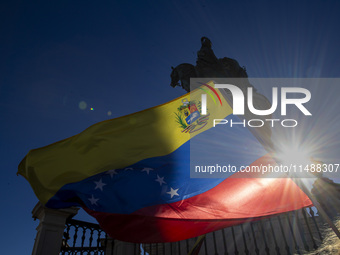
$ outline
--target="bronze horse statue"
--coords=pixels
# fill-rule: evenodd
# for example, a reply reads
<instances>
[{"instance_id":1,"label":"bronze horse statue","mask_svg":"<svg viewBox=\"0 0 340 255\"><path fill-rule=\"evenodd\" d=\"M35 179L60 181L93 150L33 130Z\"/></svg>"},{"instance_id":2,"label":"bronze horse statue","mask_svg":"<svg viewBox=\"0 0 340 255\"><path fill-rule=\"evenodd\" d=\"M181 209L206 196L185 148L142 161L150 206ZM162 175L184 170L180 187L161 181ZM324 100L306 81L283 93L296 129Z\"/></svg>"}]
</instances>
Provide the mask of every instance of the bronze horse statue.
<instances>
[{"instance_id":1,"label":"bronze horse statue","mask_svg":"<svg viewBox=\"0 0 340 255\"><path fill-rule=\"evenodd\" d=\"M190 91L190 78L193 78L198 77L196 70L196 69L192 64L184 63L177 66L175 67L177 68L172 67L171 78L171 84L169 84L173 87L180 86L185 90L188 92Z\"/></svg>"},{"instance_id":2,"label":"bronze horse statue","mask_svg":"<svg viewBox=\"0 0 340 255\"><path fill-rule=\"evenodd\" d=\"M219 59L216 57L212 49L212 44L210 40L206 37L201 37L201 49L197 53L197 57L196 66L188 63L184 63L172 68L171 76L171 86L173 87L180 86L189 93L190 89L190 78L207 77L214 77L243 78L247 78L248 76L245 68L240 66L238 62L234 59L228 58L226 57Z\"/></svg>"},{"instance_id":3,"label":"bronze horse statue","mask_svg":"<svg viewBox=\"0 0 340 255\"><path fill-rule=\"evenodd\" d=\"M266 97L256 91L256 89L249 82L247 73L245 67L241 67L235 59L225 57L223 58L217 58L212 49L212 42L206 37L201 37L201 47L197 54L196 66L188 63L184 63L172 68L171 77L171 87L181 86L186 92L190 92L190 78L244 78L246 79L235 80L235 85L245 90L248 87L253 87L254 108L259 109L270 109L271 104ZM263 143L272 148L273 146L271 140L271 126L267 124L260 128L256 128L259 130L259 134L258 138L263 141ZM244 117L246 120L254 118L271 118L271 115L267 116L256 116L250 112L247 107Z\"/></svg>"}]
</instances>

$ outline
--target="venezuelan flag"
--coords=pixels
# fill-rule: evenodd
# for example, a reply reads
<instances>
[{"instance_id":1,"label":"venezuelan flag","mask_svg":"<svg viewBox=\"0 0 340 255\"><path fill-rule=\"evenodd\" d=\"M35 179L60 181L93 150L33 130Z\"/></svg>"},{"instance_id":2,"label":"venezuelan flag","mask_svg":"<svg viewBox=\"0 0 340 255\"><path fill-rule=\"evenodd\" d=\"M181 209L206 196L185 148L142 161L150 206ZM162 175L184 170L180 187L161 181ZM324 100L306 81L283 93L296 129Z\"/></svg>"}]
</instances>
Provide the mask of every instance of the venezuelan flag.
<instances>
[{"instance_id":1,"label":"venezuelan flag","mask_svg":"<svg viewBox=\"0 0 340 255\"><path fill-rule=\"evenodd\" d=\"M273 179L251 178L257 176L245 175L240 172L234 173L231 178L190 178L191 143L199 139L223 139L223 155L228 162L234 165L262 165L275 164L274 160L263 151L259 154L246 154L249 144L259 144L247 128L240 127L230 130L231 135L225 136L219 134L227 132L222 124L213 127L213 119L236 118L232 114L232 109L220 91L213 89L211 82L201 88L165 104L129 115L95 124L77 135L39 149L31 150L20 163L18 172L28 180L39 200L46 206L52 208L64 208L72 206L80 206L98 220L102 228L112 237L120 240L132 242L165 242L182 240L244 222L250 218L254 219L301 208L311 205L311 201L290 179L284 178ZM208 114L201 116L201 94L210 91L208 99ZM202 149L202 158L213 157L209 148ZM235 152L236 147L240 148Z\"/></svg>"}]
</instances>

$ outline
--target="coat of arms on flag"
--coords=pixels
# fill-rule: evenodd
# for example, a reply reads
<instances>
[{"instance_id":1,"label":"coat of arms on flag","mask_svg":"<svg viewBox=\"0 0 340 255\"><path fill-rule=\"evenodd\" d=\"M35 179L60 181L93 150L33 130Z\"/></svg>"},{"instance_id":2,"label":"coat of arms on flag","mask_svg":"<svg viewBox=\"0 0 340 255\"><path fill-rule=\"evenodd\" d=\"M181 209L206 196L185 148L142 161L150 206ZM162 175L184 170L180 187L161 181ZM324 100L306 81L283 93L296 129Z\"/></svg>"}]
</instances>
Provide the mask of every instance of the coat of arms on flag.
<instances>
[{"instance_id":1,"label":"coat of arms on flag","mask_svg":"<svg viewBox=\"0 0 340 255\"><path fill-rule=\"evenodd\" d=\"M188 100L189 99L186 98L182 99L182 105L181 105L177 108L178 112L176 113L175 111L176 118L176 122L181 125L179 126L182 128L182 132L188 133L186 132L192 133L197 131L201 129L206 125L209 118L209 112L208 114L203 116L200 114L201 108L201 102L197 100L188 101Z\"/></svg>"}]
</instances>

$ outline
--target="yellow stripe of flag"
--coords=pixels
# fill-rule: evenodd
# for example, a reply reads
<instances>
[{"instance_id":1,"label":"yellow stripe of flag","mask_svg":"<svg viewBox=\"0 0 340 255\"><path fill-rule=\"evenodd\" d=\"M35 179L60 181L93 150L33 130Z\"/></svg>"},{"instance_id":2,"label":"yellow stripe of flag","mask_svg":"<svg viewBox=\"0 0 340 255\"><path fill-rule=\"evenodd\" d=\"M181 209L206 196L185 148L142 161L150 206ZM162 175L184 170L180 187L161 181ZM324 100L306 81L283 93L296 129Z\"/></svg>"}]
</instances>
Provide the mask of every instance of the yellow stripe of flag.
<instances>
[{"instance_id":1,"label":"yellow stripe of flag","mask_svg":"<svg viewBox=\"0 0 340 255\"><path fill-rule=\"evenodd\" d=\"M192 92L167 103L132 114L118 118L101 122L90 127L79 134L56 143L30 151L22 161L19 166L18 174L23 175L30 183L39 200L44 204L65 184L76 182L111 169L120 169L131 165L147 158L168 155L195 135L212 127L214 118L223 118L233 112L219 91L223 106L213 104L208 98L208 110L210 114L208 123L197 132L190 133L185 131L176 120L176 113L179 114L178 108L183 104L183 100L200 102L202 90L196 90Z\"/></svg>"}]
</instances>

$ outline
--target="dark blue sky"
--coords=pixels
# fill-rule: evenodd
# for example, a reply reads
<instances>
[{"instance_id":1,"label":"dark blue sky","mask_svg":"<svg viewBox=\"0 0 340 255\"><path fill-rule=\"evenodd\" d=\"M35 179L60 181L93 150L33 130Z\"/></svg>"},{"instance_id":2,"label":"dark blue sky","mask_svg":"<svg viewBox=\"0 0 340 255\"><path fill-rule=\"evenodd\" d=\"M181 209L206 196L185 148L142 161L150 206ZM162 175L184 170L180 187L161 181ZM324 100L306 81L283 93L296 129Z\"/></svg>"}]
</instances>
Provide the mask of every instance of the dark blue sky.
<instances>
[{"instance_id":1,"label":"dark blue sky","mask_svg":"<svg viewBox=\"0 0 340 255\"><path fill-rule=\"evenodd\" d=\"M183 94L183 90L169 87L171 67L184 62L195 63L197 51L200 47L200 36L210 37L216 56L236 58L241 66L246 66L249 77L340 77L340 68L339 1L137 1L12 1L0 3L0 70L1 162L0 181L2 241L4 254L26 254L31 252L38 222L32 221L31 212L37 200L27 181L16 175L17 165L29 150L75 135L96 122L138 111L169 101ZM88 107L82 111L78 104L84 100Z\"/></svg>"}]
</instances>

